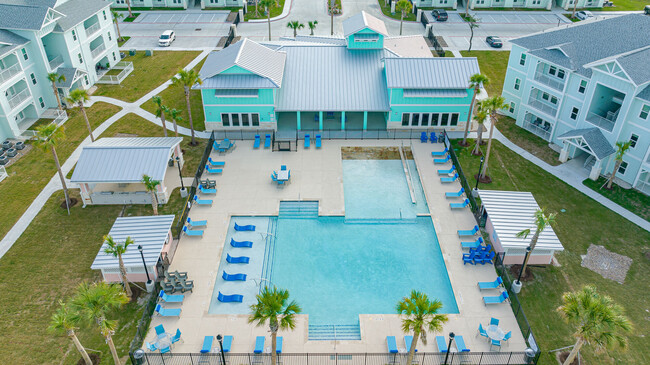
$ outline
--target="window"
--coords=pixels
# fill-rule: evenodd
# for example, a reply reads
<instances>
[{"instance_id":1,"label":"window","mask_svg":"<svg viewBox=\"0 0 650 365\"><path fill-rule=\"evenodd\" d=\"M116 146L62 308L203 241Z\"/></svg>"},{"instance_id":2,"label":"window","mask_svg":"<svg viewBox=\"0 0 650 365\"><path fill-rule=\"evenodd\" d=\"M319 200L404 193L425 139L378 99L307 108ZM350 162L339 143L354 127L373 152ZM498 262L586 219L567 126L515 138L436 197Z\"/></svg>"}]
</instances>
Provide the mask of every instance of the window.
<instances>
[{"instance_id":1,"label":"window","mask_svg":"<svg viewBox=\"0 0 650 365\"><path fill-rule=\"evenodd\" d=\"M558 100L555 96L551 96L550 101L553 104L557 105L558 101Z\"/></svg>"},{"instance_id":2,"label":"window","mask_svg":"<svg viewBox=\"0 0 650 365\"><path fill-rule=\"evenodd\" d=\"M39 97L39 103L41 108L45 108L45 105L44 101L42 97Z\"/></svg>"},{"instance_id":3,"label":"window","mask_svg":"<svg viewBox=\"0 0 650 365\"><path fill-rule=\"evenodd\" d=\"M87 86L89 84L89 80L87 75L84 75L84 81Z\"/></svg>"},{"instance_id":4,"label":"window","mask_svg":"<svg viewBox=\"0 0 650 365\"><path fill-rule=\"evenodd\" d=\"M619 167L618 172L620 174L624 175L628 166L628 163L624 161L623 161Z\"/></svg>"},{"instance_id":5,"label":"window","mask_svg":"<svg viewBox=\"0 0 650 365\"><path fill-rule=\"evenodd\" d=\"M565 75L565 71L561 69L557 71L557 77L561 79L564 79Z\"/></svg>"},{"instance_id":6,"label":"window","mask_svg":"<svg viewBox=\"0 0 650 365\"><path fill-rule=\"evenodd\" d=\"M430 114L426 113L424 114L422 114L421 125L424 126L428 126L429 124L429 120Z\"/></svg>"},{"instance_id":7,"label":"window","mask_svg":"<svg viewBox=\"0 0 650 365\"><path fill-rule=\"evenodd\" d=\"M459 114L457 113L451 113L451 120L450 125L452 126L456 126L458 123Z\"/></svg>"},{"instance_id":8,"label":"window","mask_svg":"<svg viewBox=\"0 0 650 365\"><path fill-rule=\"evenodd\" d=\"M579 109L575 107L573 107L571 113L570 117L572 120L576 120L579 113Z\"/></svg>"},{"instance_id":9,"label":"window","mask_svg":"<svg viewBox=\"0 0 650 365\"><path fill-rule=\"evenodd\" d=\"M259 126L259 114L255 113L221 113L221 120L224 127L228 127L230 126L235 127L239 127L241 122L241 127Z\"/></svg>"},{"instance_id":10,"label":"window","mask_svg":"<svg viewBox=\"0 0 650 365\"><path fill-rule=\"evenodd\" d=\"M23 55L24 60L28 60L29 58L27 52L25 48L24 47L21 51Z\"/></svg>"},{"instance_id":11,"label":"window","mask_svg":"<svg viewBox=\"0 0 650 365\"><path fill-rule=\"evenodd\" d=\"M112 39L111 33L109 32L107 33L109 41L113 40Z\"/></svg>"},{"instance_id":12,"label":"window","mask_svg":"<svg viewBox=\"0 0 650 365\"><path fill-rule=\"evenodd\" d=\"M77 37L75 29L74 31L73 29L71 33L74 41L77 41Z\"/></svg>"},{"instance_id":13,"label":"window","mask_svg":"<svg viewBox=\"0 0 650 365\"><path fill-rule=\"evenodd\" d=\"M441 126L447 126L449 123L449 114L447 113L443 113L442 115L441 122Z\"/></svg>"},{"instance_id":14,"label":"window","mask_svg":"<svg viewBox=\"0 0 650 365\"><path fill-rule=\"evenodd\" d=\"M231 123L233 127L241 126L240 125L239 114L231 114Z\"/></svg>"},{"instance_id":15,"label":"window","mask_svg":"<svg viewBox=\"0 0 650 365\"><path fill-rule=\"evenodd\" d=\"M550 95L548 93L544 92L542 94L542 99L546 101L548 101L550 99Z\"/></svg>"},{"instance_id":16,"label":"window","mask_svg":"<svg viewBox=\"0 0 650 365\"><path fill-rule=\"evenodd\" d=\"M408 126L410 121L410 113L403 113L402 116L402 126Z\"/></svg>"},{"instance_id":17,"label":"window","mask_svg":"<svg viewBox=\"0 0 650 365\"><path fill-rule=\"evenodd\" d=\"M509 111L510 113L514 113L515 112L516 104L513 102L511 102L509 107Z\"/></svg>"},{"instance_id":18,"label":"window","mask_svg":"<svg viewBox=\"0 0 650 365\"><path fill-rule=\"evenodd\" d=\"M526 54L522 53L521 55L520 62L519 60L520 65L524 66L526 61Z\"/></svg>"},{"instance_id":19,"label":"window","mask_svg":"<svg viewBox=\"0 0 650 365\"><path fill-rule=\"evenodd\" d=\"M116 56L115 52L112 52L112 57L115 62L116 60Z\"/></svg>"},{"instance_id":20,"label":"window","mask_svg":"<svg viewBox=\"0 0 650 365\"><path fill-rule=\"evenodd\" d=\"M252 127L253 126L259 126L259 114L255 113L253 114L251 114Z\"/></svg>"},{"instance_id":21,"label":"window","mask_svg":"<svg viewBox=\"0 0 650 365\"><path fill-rule=\"evenodd\" d=\"M242 114L241 117L242 126L248 126L250 125L249 120L249 115L247 114Z\"/></svg>"},{"instance_id":22,"label":"window","mask_svg":"<svg viewBox=\"0 0 650 365\"><path fill-rule=\"evenodd\" d=\"M650 114L650 106L648 105L644 105L641 110L641 112L639 116L642 119L647 119L649 114Z\"/></svg>"},{"instance_id":23,"label":"window","mask_svg":"<svg viewBox=\"0 0 650 365\"><path fill-rule=\"evenodd\" d=\"M432 113L431 116L431 126L435 126L439 125L439 118L440 114L438 113Z\"/></svg>"},{"instance_id":24,"label":"window","mask_svg":"<svg viewBox=\"0 0 650 365\"><path fill-rule=\"evenodd\" d=\"M37 83L37 81L34 73L31 73L30 77L33 84L36 85Z\"/></svg>"},{"instance_id":25,"label":"window","mask_svg":"<svg viewBox=\"0 0 650 365\"><path fill-rule=\"evenodd\" d=\"M83 59L81 53L78 54L79 63L83 64Z\"/></svg>"},{"instance_id":26,"label":"window","mask_svg":"<svg viewBox=\"0 0 650 365\"><path fill-rule=\"evenodd\" d=\"M106 11L105 10L103 11L102 12L104 20L108 20L107 19Z\"/></svg>"},{"instance_id":27,"label":"window","mask_svg":"<svg viewBox=\"0 0 650 365\"><path fill-rule=\"evenodd\" d=\"M629 141L630 143L630 148L634 148L636 145L639 139L639 136L635 134L632 134Z\"/></svg>"},{"instance_id":28,"label":"window","mask_svg":"<svg viewBox=\"0 0 650 365\"><path fill-rule=\"evenodd\" d=\"M411 126L418 126L419 124L420 114L416 113L415 112L412 116Z\"/></svg>"},{"instance_id":29,"label":"window","mask_svg":"<svg viewBox=\"0 0 650 365\"><path fill-rule=\"evenodd\" d=\"M578 92L584 94L587 86L587 81L583 80L581 80L578 90Z\"/></svg>"},{"instance_id":30,"label":"window","mask_svg":"<svg viewBox=\"0 0 650 365\"><path fill-rule=\"evenodd\" d=\"M549 73L551 75L555 76L557 72L557 68L554 66L550 66L548 74Z\"/></svg>"},{"instance_id":31,"label":"window","mask_svg":"<svg viewBox=\"0 0 650 365\"><path fill-rule=\"evenodd\" d=\"M515 90L519 90L520 88L521 80L517 78L515 79L514 88Z\"/></svg>"},{"instance_id":32,"label":"window","mask_svg":"<svg viewBox=\"0 0 650 365\"><path fill-rule=\"evenodd\" d=\"M225 126L230 126L230 115L226 113L222 113L221 116L222 122L224 127Z\"/></svg>"}]
</instances>

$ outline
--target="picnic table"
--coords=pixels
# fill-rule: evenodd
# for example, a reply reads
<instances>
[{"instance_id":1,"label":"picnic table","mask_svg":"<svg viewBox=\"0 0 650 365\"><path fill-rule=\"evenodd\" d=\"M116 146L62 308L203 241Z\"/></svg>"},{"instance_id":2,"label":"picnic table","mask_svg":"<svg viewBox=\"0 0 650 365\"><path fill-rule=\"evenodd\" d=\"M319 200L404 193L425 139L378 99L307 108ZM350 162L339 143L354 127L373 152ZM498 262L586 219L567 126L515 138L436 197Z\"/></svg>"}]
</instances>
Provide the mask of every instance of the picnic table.
<instances>
[{"instance_id":1,"label":"picnic table","mask_svg":"<svg viewBox=\"0 0 650 365\"><path fill-rule=\"evenodd\" d=\"M232 146L232 143L228 140L224 139L218 146L218 150L221 152L226 151Z\"/></svg>"}]
</instances>

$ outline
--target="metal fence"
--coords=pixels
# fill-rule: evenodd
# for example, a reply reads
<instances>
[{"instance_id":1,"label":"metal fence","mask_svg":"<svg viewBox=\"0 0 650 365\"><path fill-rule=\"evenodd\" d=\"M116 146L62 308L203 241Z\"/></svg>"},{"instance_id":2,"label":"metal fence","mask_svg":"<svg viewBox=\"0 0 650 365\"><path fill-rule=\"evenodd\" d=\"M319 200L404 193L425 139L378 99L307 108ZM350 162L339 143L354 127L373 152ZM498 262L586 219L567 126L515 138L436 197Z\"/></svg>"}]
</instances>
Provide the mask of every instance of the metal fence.
<instances>
[{"instance_id":1,"label":"metal fence","mask_svg":"<svg viewBox=\"0 0 650 365\"><path fill-rule=\"evenodd\" d=\"M443 132L441 128L435 129L420 129L362 130L348 129L344 130L336 129L311 130L289 131L274 131L269 129L229 130L216 130L212 132L217 140L228 138L232 140L253 140L257 134L263 141L266 134L271 134L273 139L294 140L303 139L307 133L313 139L319 134L323 140L344 139L420 139L423 132L428 136L433 132L438 133Z\"/></svg>"},{"instance_id":2,"label":"metal fence","mask_svg":"<svg viewBox=\"0 0 650 365\"><path fill-rule=\"evenodd\" d=\"M443 48L438 41L433 31L433 27L431 26L425 36L431 43L431 44L438 56L439 57L445 57L445 52Z\"/></svg>"},{"instance_id":3,"label":"metal fence","mask_svg":"<svg viewBox=\"0 0 650 365\"><path fill-rule=\"evenodd\" d=\"M158 283L156 283L152 292L149 299L145 305L143 314L140 320L139 320L135 335L130 345L129 352L132 362L132 364L135 364L133 357L133 352L138 349L142 347L145 338L148 330L152 315L153 315L155 307L157 303L158 296L156 295L160 289Z\"/></svg>"},{"instance_id":4,"label":"metal fence","mask_svg":"<svg viewBox=\"0 0 650 365\"><path fill-rule=\"evenodd\" d=\"M444 137L444 144L447 149L458 174L461 185L465 191L465 194L469 200L471 209L478 223L482 223L482 220L480 216L480 207L475 198L472 194L472 188L467 180L457 156L454 150L450 140L447 134L445 132Z\"/></svg>"}]
</instances>

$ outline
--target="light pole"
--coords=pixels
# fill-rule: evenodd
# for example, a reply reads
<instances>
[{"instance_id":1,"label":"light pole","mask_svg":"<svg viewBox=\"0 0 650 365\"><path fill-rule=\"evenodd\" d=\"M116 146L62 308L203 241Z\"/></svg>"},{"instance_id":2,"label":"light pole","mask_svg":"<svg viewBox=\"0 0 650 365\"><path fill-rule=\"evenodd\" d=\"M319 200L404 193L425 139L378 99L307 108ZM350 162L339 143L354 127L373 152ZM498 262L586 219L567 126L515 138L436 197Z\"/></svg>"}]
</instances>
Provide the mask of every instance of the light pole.
<instances>
[{"instance_id":1,"label":"light pole","mask_svg":"<svg viewBox=\"0 0 650 365\"><path fill-rule=\"evenodd\" d=\"M452 343L455 336L456 335L452 332L450 332L449 335L449 342L448 346L447 351L444 362L445 365L447 364L447 362L451 348Z\"/></svg>"},{"instance_id":2,"label":"light pole","mask_svg":"<svg viewBox=\"0 0 650 365\"><path fill-rule=\"evenodd\" d=\"M178 168L181 187L180 194L181 192L181 197L183 197L187 196L186 190L183 183L183 179L181 170L180 161L180 157L178 156L176 156L175 160L176 160Z\"/></svg>"},{"instance_id":3,"label":"light pole","mask_svg":"<svg viewBox=\"0 0 650 365\"><path fill-rule=\"evenodd\" d=\"M480 176L484 162L484 157L481 157L480 164L477 176L476 177L476 185L474 190L478 190L479 180L480 180Z\"/></svg>"},{"instance_id":4,"label":"light pole","mask_svg":"<svg viewBox=\"0 0 650 365\"><path fill-rule=\"evenodd\" d=\"M522 286L521 281L520 281L523 274L523 270L526 262L531 252L531 246L527 246L524 260L520 269L520 271L517 280L513 282L511 287L512 291L518 294L520 291Z\"/></svg>"},{"instance_id":5,"label":"light pole","mask_svg":"<svg viewBox=\"0 0 650 365\"><path fill-rule=\"evenodd\" d=\"M142 245L138 245L138 251L140 252L144 268L147 277L147 281L146 286L147 290L150 291L150 287L152 283L152 281L150 278L145 260L143 252L143 248Z\"/></svg>"},{"instance_id":6,"label":"light pole","mask_svg":"<svg viewBox=\"0 0 650 365\"><path fill-rule=\"evenodd\" d=\"M220 350L222 361L223 363L221 364L225 365L225 357L223 347L223 338L219 333L216 338L217 338L218 341L220 346Z\"/></svg>"}]
</instances>

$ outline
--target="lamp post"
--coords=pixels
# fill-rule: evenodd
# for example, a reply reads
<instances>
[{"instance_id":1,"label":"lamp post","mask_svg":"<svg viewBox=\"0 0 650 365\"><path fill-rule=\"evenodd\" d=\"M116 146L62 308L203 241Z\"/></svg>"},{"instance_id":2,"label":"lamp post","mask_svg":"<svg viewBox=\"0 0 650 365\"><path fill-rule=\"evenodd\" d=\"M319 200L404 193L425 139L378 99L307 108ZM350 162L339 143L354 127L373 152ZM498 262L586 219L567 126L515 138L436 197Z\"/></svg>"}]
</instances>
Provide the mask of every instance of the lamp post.
<instances>
[{"instance_id":1,"label":"lamp post","mask_svg":"<svg viewBox=\"0 0 650 365\"><path fill-rule=\"evenodd\" d=\"M453 332L450 332L449 335L449 342L448 346L447 351L444 362L445 365L447 364L447 362L451 348L452 343L454 339L455 335Z\"/></svg>"},{"instance_id":2,"label":"lamp post","mask_svg":"<svg viewBox=\"0 0 650 365\"><path fill-rule=\"evenodd\" d=\"M222 364L225 365L225 357L223 347L223 338L219 333L216 337L219 343L220 347L220 351L222 360Z\"/></svg>"},{"instance_id":3,"label":"lamp post","mask_svg":"<svg viewBox=\"0 0 650 365\"><path fill-rule=\"evenodd\" d=\"M151 291L152 281L150 278L145 260L143 252L143 248L142 245L138 245L138 251L140 252L143 264L147 278L146 288L149 293Z\"/></svg>"},{"instance_id":4,"label":"lamp post","mask_svg":"<svg viewBox=\"0 0 650 365\"><path fill-rule=\"evenodd\" d=\"M523 270L528 258L531 252L531 246L527 246L524 260L520 269L520 271L517 280L513 282L511 287L512 291L518 294L520 292L522 285L521 281L520 281L523 274Z\"/></svg>"},{"instance_id":5,"label":"lamp post","mask_svg":"<svg viewBox=\"0 0 650 365\"><path fill-rule=\"evenodd\" d=\"M475 198L478 194L478 188L479 184L480 176L484 162L484 157L481 157L480 162L478 173L476 176L476 184L474 190L473 189L472 194Z\"/></svg>"},{"instance_id":6,"label":"lamp post","mask_svg":"<svg viewBox=\"0 0 650 365\"><path fill-rule=\"evenodd\" d=\"M186 197L187 195L187 193L183 183L183 179L181 170L180 161L180 157L178 156L176 156L175 160L176 160L178 168L181 185L181 191L180 189L181 197Z\"/></svg>"}]
</instances>

